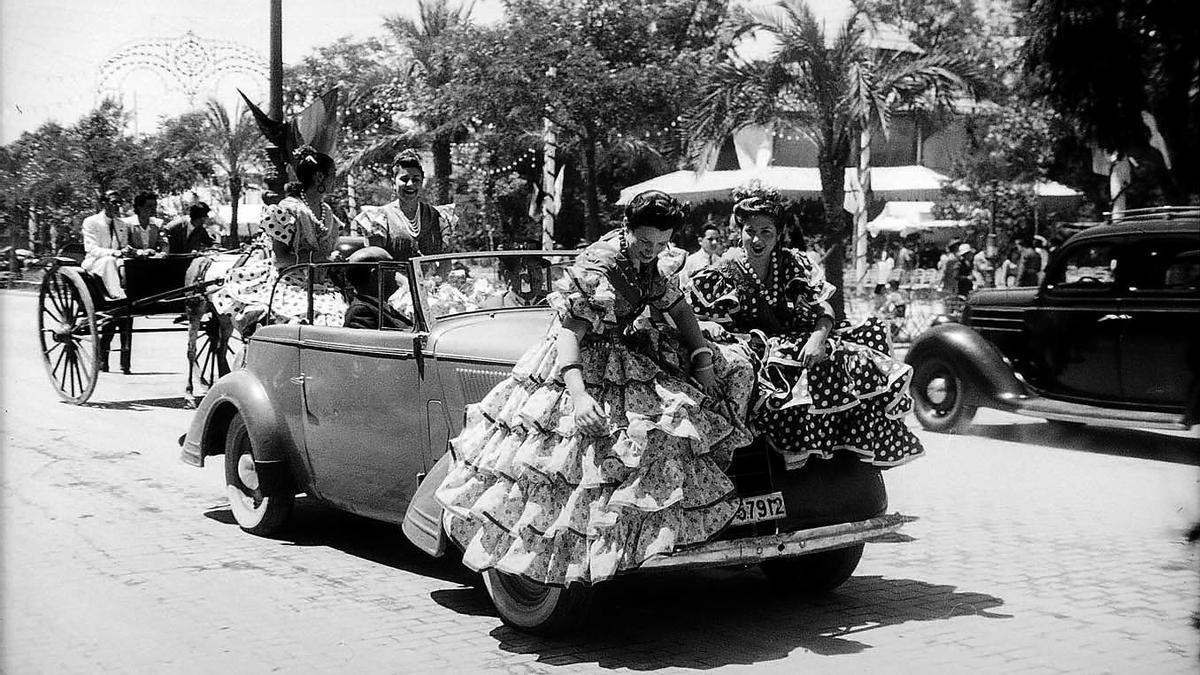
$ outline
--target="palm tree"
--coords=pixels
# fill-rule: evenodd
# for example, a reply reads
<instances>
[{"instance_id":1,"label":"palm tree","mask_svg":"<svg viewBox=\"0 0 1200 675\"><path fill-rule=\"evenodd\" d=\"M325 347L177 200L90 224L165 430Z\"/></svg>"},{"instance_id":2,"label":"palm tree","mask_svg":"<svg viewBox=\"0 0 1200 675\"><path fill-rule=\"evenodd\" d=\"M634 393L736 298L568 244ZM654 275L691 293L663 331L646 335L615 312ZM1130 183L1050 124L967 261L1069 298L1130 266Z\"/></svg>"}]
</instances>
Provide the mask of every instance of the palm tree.
<instances>
[{"instance_id":1,"label":"palm tree","mask_svg":"<svg viewBox=\"0 0 1200 675\"><path fill-rule=\"evenodd\" d=\"M778 49L765 60L745 61L734 55L716 65L701 87L698 105L684 119L694 160L738 130L751 125L770 125L798 130L816 145L827 243L826 275L839 290L832 302L839 317L844 314L843 279L844 247L849 234L843 207L844 172L851 157L852 142L858 134L879 128L887 135L893 113L904 106L927 105L950 107L953 94L971 89L972 77L956 58L946 55L882 54L869 46L865 37L866 27L857 12L850 17L828 47L824 30L805 3L780 1L777 5L740 16L735 29L740 36L763 32L778 42Z\"/></svg>"},{"instance_id":2,"label":"palm tree","mask_svg":"<svg viewBox=\"0 0 1200 675\"><path fill-rule=\"evenodd\" d=\"M454 74L441 56L443 37L448 33L469 24L474 5L473 0L452 7L447 0L418 0L418 17L414 19L399 15L385 16L384 26L411 55L412 63L408 73L432 98L438 96L439 90L451 82ZM433 155L433 171L437 203L444 204L450 201L452 167L451 160L451 143L460 126L457 120L447 118L427 108L419 118L429 137ZM350 162L355 166L370 157L376 157L390 149L397 150L411 142L411 132L400 131L383 137Z\"/></svg>"},{"instance_id":3,"label":"palm tree","mask_svg":"<svg viewBox=\"0 0 1200 675\"><path fill-rule=\"evenodd\" d=\"M238 205L243 191L245 174L253 159L265 150L265 142L248 110L239 104L231 117L226 107L214 98L208 100L205 105L204 145L208 148L214 162L226 172L231 203L230 239L236 244L238 240Z\"/></svg>"}]
</instances>

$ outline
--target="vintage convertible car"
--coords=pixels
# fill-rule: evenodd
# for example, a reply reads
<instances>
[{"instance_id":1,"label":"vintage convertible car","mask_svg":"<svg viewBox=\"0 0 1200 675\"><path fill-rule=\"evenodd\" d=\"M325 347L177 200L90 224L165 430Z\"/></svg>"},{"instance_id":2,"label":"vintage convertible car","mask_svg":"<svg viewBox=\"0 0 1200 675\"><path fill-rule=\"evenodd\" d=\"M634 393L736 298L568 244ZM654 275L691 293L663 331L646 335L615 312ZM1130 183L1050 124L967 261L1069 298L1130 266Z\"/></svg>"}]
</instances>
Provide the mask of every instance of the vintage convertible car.
<instances>
[{"instance_id":1,"label":"vintage convertible car","mask_svg":"<svg viewBox=\"0 0 1200 675\"><path fill-rule=\"evenodd\" d=\"M306 289L308 319L301 324L263 325L249 339L243 366L219 380L204 399L183 441L183 460L200 467L210 455L224 455L224 474L233 514L242 529L265 536L284 526L298 492L347 511L398 524L416 546L437 557L447 550L441 508L432 497L451 461L450 440L460 431L468 404L479 400L507 374L523 352L545 334L553 316L544 299L553 281L574 258L564 253L503 252L499 253L431 256L408 262L300 265L281 274L272 303ZM887 497L879 470L850 457L809 463L803 470L786 472L777 457L758 444L739 452L729 470L742 498L742 509L719 539L651 559L641 569L760 564L768 576L796 589L815 591L832 589L846 580L856 567L866 541L896 531L906 519L886 512ZM552 632L572 626L585 614L593 590L585 586L549 587L489 569L483 578L503 621L531 632ZM349 278L361 280L365 265L375 272L376 297L390 298L370 324L394 323L392 328L350 328L342 326Z\"/></svg>"},{"instance_id":2,"label":"vintage convertible car","mask_svg":"<svg viewBox=\"0 0 1200 675\"><path fill-rule=\"evenodd\" d=\"M1041 287L980 290L970 295L960 322L946 321L927 330L913 344L905 360L914 367L912 390L917 418L927 430L958 432L968 427L978 407L991 407L1063 423L1145 428L1183 429L1200 421L1200 208L1151 209L1128 212L1123 219L1078 233L1052 254Z\"/></svg>"}]
</instances>

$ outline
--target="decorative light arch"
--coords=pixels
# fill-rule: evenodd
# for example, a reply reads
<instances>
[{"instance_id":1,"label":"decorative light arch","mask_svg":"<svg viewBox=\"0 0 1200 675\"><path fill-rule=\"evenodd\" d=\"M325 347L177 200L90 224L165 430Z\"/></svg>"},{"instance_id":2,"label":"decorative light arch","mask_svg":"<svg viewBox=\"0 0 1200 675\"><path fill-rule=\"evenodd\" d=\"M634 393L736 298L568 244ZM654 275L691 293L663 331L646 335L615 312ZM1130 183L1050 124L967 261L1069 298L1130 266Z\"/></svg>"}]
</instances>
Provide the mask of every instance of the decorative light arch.
<instances>
[{"instance_id":1,"label":"decorative light arch","mask_svg":"<svg viewBox=\"0 0 1200 675\"><path fill-rule=\"evenodd\" d=\"M100 67L97 82L97 93L102 96L108 93L120 93L126 77L137 71L147 70L158 74L168 88L184 93L192 104L199 92L215 87L223 77L237 73L244 73L266 80L268 76L268 64L255 50L233 41L205 39L189 31L177 38L150 39L130 44L108 58Z\"/></svg>"}]
</instances>

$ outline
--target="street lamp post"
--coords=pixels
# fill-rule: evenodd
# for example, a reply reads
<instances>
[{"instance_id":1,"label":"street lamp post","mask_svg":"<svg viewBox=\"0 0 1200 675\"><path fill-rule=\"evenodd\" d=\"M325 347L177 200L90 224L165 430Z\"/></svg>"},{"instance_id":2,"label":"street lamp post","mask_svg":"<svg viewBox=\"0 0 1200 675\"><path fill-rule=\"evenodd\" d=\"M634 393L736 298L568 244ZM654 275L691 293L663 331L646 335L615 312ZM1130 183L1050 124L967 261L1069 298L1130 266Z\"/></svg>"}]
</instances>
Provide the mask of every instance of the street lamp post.
<instances>
[{"instance_id":1,"label":"street lamp post","mask_svg":"<svg viewBox=\"0 0 1200 675\"><path fill-rule=\"evenodd\" d=\"M283 76L282 53L282 0L271 0L270 4L269 91L269 117L276 122L283 122L283 93L282 84ZM287 172L286 163L288 158L283 156L283 149L273 143L267 150L273 166L273 171L267 176L268 198L263 200L269 203L282 199Z\"/></svg>"}]
</instances>

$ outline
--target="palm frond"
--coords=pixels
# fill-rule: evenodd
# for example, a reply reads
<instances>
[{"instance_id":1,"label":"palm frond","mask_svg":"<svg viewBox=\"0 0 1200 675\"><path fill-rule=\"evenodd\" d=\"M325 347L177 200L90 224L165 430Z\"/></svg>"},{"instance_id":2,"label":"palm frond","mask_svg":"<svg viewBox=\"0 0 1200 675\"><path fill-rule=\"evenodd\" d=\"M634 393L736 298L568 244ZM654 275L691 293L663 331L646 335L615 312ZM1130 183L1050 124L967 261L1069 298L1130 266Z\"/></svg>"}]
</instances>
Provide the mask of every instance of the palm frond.
<instances>
[{"instance_id":1,"label":"palm frond","mask_svg":"<svg viewBox=\"0 0 1200 675\"><path fill-rule=\"evenodd\" d=\"M697 103L683 121L688 138L689 155L696 160L710 144L720 141L739 129L752 124L767 124L778 115L780 94L788 85L791 79L790 74L780 63L771 61L754 63L722 62L713 68L708 79L701 85Z\"/></svg>"}]
</instances>

